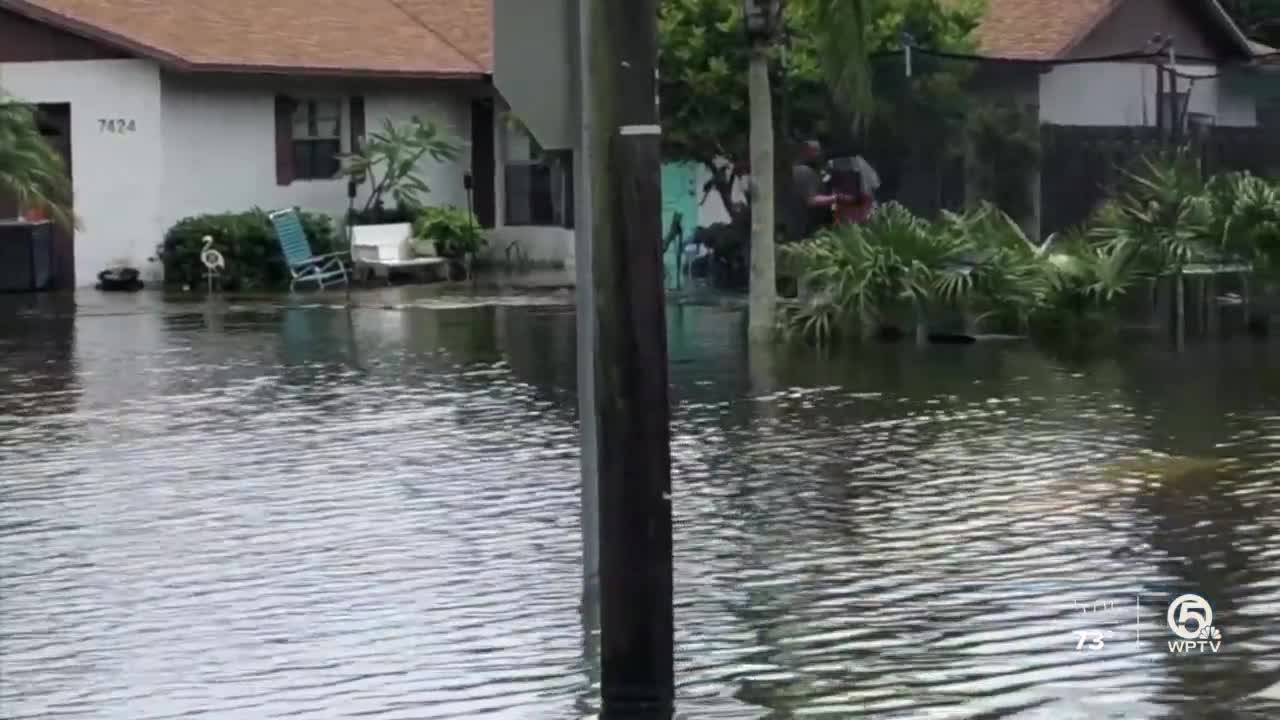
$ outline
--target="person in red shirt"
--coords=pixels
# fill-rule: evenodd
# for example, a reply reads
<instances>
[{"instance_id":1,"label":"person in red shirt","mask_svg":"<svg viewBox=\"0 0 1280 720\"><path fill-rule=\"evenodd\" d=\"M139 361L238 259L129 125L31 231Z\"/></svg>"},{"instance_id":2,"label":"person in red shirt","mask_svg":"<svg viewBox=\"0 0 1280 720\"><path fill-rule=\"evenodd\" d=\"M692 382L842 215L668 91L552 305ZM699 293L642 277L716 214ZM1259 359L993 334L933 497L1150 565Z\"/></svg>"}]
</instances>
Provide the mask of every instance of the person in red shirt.
<instances>
[{"instance_id":1,"label":"person in red shirt","mask_svg":"<svg viewBox=\"0 0 1280 720\"><path fill-rule=\"evenodd\" d=\"M822 154L821 146L817 141L811 140L800 144L796 152L797 161L793 167L791 182L790 223L797 239L807 237L837 220L835 210L839 205L852 202L853 198L843 196L828 187L827 179L818 170Z\"/></svg>"},{"instance_id":2,"label":"person in red shirt","mask_svg":"<svg viewBox=\"0 0 1280 720\"><path fill-rule=\"evenodd\" d=\"M879 179L874 177L874 172L861 157L843 157L832 160L830 166L830 183L836 197L833 209L836 222L862 223L867 221L874 212L876 205L873 190Z\"/></svg>"}]
</instances>

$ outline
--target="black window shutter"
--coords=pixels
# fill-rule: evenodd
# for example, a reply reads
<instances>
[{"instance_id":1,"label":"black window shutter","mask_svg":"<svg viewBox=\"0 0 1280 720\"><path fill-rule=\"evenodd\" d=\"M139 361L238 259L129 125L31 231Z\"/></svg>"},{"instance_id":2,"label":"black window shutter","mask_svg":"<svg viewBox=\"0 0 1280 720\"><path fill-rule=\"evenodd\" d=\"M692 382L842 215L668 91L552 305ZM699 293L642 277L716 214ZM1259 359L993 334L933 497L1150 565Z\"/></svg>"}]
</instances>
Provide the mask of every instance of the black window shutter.
<instances>
[{"instance_id":1,"label":"black window shutter","mask_svg":"<svg viewBox=\"0 0 1280 720\"><path fill-rule=\"evenodd\" d=\"M472 102L471 113L472 124L471 131L471 169L473 180L473 194L474 211L481 226L487 228L494 228L496 217L496 187L495 108L492 99L479 99Z\"/></svg>"},{"instance_id":2,"label":"black window shutter","mask_svg":"<svg viewBox=\"0 0 1280 720\"><path fill-rule=\"evenodd\" d=\"M278 94L275 98L275 147L277 184L283 186L291 184L295 176L292 129L293 125L293 114L296 103L291 98Z\"/></svg>"},{"instance_id":3,"label":"black window shutter","mask_svg":"<svg viewBox=\"0 0 1280 720\"><path fill-rule=\"evenodd\" d=\"M354 153L360 149L366 129L365 104L363 96L352 96L349 100L350 122L350 152Z\"/></svg>"}]
</instances>

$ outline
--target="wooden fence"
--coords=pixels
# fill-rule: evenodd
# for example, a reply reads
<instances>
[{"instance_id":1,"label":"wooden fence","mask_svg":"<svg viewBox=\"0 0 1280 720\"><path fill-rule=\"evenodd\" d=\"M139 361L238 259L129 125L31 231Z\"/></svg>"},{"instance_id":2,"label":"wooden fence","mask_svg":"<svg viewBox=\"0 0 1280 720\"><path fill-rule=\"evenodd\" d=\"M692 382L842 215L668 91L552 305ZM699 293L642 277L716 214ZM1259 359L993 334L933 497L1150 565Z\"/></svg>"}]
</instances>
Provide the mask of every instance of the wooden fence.
<instances>
[{"instance_id":1,"label":"wooden fence","mask_svg":"<svg viewBox=\"0 0 1280 720\"><path fill-rule=\"evenodd\" d=\"M1044 236L1082 223L1104 199L1116 192L1127 169L1135 169L1144 157L1171 146L1171 138L1163 130L1152 127L1100 127L1044 125L1041 130L1041 229ZM1181 140L1191 142L1201 157L1204 172L1209 175L1230 171L1246 170L1258 175L1280 178L1280 133L1273 128L1213 127L1195 131Z\"/></svg>"}]
</instances>

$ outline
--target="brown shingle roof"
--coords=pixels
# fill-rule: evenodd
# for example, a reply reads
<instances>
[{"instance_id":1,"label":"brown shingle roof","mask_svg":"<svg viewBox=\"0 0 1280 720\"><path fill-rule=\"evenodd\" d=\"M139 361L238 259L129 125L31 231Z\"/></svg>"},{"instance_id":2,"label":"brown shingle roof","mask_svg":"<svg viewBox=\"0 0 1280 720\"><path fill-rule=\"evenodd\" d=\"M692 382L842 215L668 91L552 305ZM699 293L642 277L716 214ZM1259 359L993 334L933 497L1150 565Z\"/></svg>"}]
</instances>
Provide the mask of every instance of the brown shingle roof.
<instances>
[{"instance_id":1,"label":"brown shingle roof","mask_svg":"<svg viewBox=\"0 0 1280 720\"><path fill-rule=\"evenodd\" d=\"M1057 58L1106 16L1114 6L1116 0L988 0L987 10L977 31L977 36L980 52L986 56L1011 59L1044 60Z\"/></svg>"},{"instance_id":2,"label":"brown shingle roof","mask_svg":"<svg viewBox=\"0 0 1280 720\"><path fill-rule=\"evenodd\" d=\"M180 69L317 74L349 74L447 78L480 78L488 73L488 0L0 0L0 6L73 32L127 48ZM481 31L470 24L484 23Z\"/></svg>"},{"instance_id":3,"label":"brown shingle roof","mask_svg":"<svg viewBox=\"0 0 1280 720\"><path fill-rule=\"evenodd\" d=\"M1059 59L1111 14L1123 0L987 0L987 9L976 32L980 54L987 57L1004 59L1045 61ZM1199 0L1211 20L1227 32L1245 56L1252 55L1247 40L1217 0ZM1142 3L1148 0L1127 0Z\"/></svg>"},{"instance_id":4,"label":"brown shingle roof","mask_svg":"<svg viewBox=\"0 0 1280 720\"><path fill-rule=\"evenodd\" d=\"M467 55L479 63L488 71L492 70L492 0L390 0L397 3L429 25Z\"/></svg>"}]
</instances>

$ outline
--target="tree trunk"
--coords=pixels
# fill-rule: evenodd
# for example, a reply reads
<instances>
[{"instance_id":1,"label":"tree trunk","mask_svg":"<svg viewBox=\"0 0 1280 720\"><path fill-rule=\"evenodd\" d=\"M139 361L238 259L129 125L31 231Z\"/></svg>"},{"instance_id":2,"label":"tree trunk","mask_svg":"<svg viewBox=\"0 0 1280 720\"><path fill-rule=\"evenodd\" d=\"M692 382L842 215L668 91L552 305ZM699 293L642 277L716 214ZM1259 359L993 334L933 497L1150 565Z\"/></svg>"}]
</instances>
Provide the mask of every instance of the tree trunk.
<instances>
[{"instance_id":1,"label":"tree trunk","mask_svg":"<svg viewBox=\"0 0 1280 720\"><path fill-rule=\"evenodd\" d=\"M770 338L775 326L776 290L774 236L776 231L774 212L774 139L772 105L767 57L762 46L752 52L749 73L750 112L750 147L752 182L751 195L752 226L751 231L748 331L751 341Z\"/></svg>"}]
</instances>

